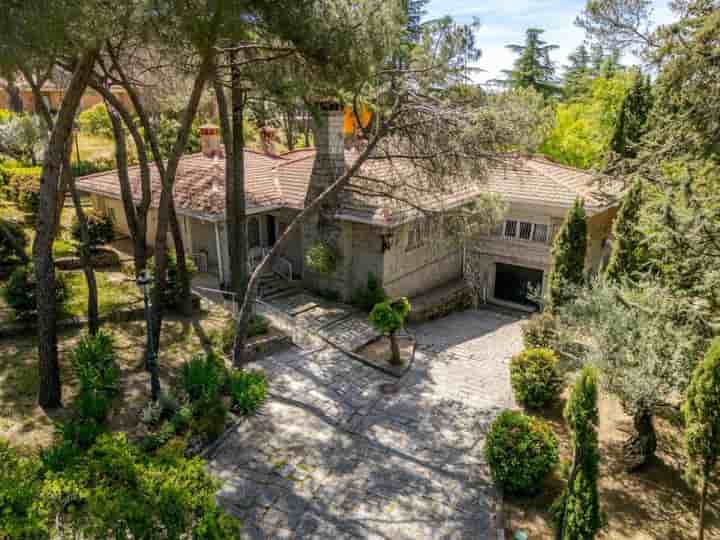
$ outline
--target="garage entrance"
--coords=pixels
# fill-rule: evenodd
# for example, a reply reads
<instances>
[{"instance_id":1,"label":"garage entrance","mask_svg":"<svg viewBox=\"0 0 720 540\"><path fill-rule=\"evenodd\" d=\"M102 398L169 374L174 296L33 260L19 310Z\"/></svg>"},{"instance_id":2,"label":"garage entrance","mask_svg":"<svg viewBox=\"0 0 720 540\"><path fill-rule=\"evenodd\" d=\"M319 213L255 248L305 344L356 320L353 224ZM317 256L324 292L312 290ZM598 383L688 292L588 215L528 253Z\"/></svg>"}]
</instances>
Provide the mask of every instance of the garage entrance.
<instances>
[{"instance_id":1,"label":"garage entrance","mask_svg":"<svg viewBox=\"0 0 720 540\"><path fill-rule=\"evenodd\" d=\"M531 292L537 294L541 291L543 279L543 271L535 269L499 263L496 263L496 270L494 295L497 299L537 308L539 307L537 303L532 301L528 297Z\"/></svg>"}]
</instances>

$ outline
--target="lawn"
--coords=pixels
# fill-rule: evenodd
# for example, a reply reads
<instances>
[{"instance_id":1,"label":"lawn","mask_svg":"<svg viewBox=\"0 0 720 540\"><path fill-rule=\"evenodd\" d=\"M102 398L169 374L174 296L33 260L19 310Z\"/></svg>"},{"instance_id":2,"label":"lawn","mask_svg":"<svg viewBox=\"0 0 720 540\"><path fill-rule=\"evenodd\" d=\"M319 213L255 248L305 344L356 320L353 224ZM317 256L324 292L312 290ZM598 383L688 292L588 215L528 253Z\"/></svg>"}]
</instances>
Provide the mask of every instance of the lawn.
<instances>
[{"instance_id":1,"label":"lawn","mask_svg":"<svg viewBox=\"0 0 720 540\"><path fill-rule=\"evenodd\" d=\"M80 159L84 161L91 161L100 158L113 158L115 151L113 139L102 136L79 132L77 139L77 148L73 140L73 146L72 157L73 161L77 161L78 149L79 148Z\"/></svg>"},{"instance_id":2,"label":"lawn","mask_svg":"<svg viewBox=\"0 0 720 540\"><path fill-rule=\"evenodd\" d=\"M34 335L20 338L0 340L0 438L8 439L15 446L33 449L48 445L52 439L55 422L66 417L70 411L64 410L47 413L36 404L36 395L38 386L36 341ZM104 328L112 333L115 340L118 366L120 370L121 394L116 400L110 420L111 429L134 434L143 427L138 420L140 411L149 399L148 375L142 364L146 327L143 321L108 324ZM203 312L190 319L169 317L163 325L159 363L161 381L164 389L173 388L179 375L179 366L194 354L209 349L211 338L228 318L225 311L219 309L209 312ZM68 404L76 390L76 383L68 363L68 355L83 332L76 329L62 332L59 338L59 354L63 385L63 401Z\"/></svg>"},{"instance_id":3,"label":"lawn","mask_svg":"<svg viewBox=\"0 0 720 540\"><path fill-rule=\"evenodd\" d=\"M684 476L686 462L679 415L656 419L655 425L658 433L658 446L657 459L640 472L628 473L622 468L622 444L632 430L632 421L623 411L616 399L602 393L599 401L600 415L599 439L602 459L599 486L601 503L608 520L607 528L598 538L633 540L682 540L696 538L698 498L696 491L691 488ZM510 540L515 531L522 530L528 533L530 539L553 539L554 535L548 508L561 491L560 475L556 472L545 483L542 494L533 498L506 497L504 503L507 523L506 538ZM560 442L562 459L570 459L569 435L562 417L564 401L539 415L550 423ZM706 538L720 538L720 506L718 485L713 485L709 496Z\"/></svg>"}]
</instances>

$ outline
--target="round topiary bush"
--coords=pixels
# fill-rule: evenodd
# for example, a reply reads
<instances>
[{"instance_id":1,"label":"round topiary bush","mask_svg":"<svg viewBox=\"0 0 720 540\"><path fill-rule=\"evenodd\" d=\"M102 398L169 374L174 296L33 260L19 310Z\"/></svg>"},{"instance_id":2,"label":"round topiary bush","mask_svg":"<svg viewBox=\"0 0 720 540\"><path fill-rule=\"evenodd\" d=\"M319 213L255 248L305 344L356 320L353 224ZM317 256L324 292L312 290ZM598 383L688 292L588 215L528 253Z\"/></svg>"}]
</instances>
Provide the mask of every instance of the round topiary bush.
<instances>
[{"instance_id":1,"label":"round topiary bush","mask_svg":"<svg viewBox=\"0 0 720 540\"><path fill-rule=\"evenodd\" d=\"M558 464L558 446L556 438L548 424L541 420L516 411L505 411L492 423L485 445L484 451L494 482L507 493L519 495L535 493L540 490L543 479Z\"/></svg>"},{"instance_id":2,"label":"round topiary bush","mask_svg":"<svg viewBox=\"0 0 720 540\"><path fill-rule=\"evenodd\" d=\"M513 357L510 363L511 384L517 401L530 408L539 408L556 399L561 389L561 378L558 372L558 358L554 352L548 349L528 349Z\"/></svg>"}]
</instances>

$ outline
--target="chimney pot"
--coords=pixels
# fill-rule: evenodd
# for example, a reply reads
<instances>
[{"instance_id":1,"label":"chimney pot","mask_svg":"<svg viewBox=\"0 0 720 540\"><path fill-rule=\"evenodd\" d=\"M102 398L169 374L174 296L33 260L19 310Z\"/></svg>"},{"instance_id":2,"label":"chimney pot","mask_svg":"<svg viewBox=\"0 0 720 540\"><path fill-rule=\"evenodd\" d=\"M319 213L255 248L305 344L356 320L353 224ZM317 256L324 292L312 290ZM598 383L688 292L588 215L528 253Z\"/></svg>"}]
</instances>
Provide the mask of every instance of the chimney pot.
<instances>
[{"instance_id":1,"label":"chimney pot","mask_svg":"<svg viewBox=\"0 0 720 540\"><path fill-rule=\"evenodd\" d=\"M206 124L199 127L201 143L201 152L207 157L219 157L223 155L221 144L220 128L216 125L212 124Z\"/></svg>"}]
</instances>

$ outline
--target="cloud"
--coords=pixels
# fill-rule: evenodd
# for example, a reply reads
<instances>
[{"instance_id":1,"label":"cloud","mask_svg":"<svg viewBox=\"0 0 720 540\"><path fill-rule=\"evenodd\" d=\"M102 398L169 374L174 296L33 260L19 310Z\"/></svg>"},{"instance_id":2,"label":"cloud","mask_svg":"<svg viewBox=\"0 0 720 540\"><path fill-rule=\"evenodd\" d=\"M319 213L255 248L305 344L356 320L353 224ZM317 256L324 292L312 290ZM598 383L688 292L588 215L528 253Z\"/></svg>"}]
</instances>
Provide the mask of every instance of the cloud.
<instances>
[{"instance_id":1,"label":"cloud","mask_svg":"<svg viewBox=\"0 0 720 540\"><path fill-rule=\"evenodd\" d=\"M459 22L468 23L477 18L481 23L476 42L481 49L483 54L477 66L485 71L476 77L481 82L502 77L501 71L512 67L515 56L504 47L508 44L523 42L526 29L530 27L544 28L543 39L549 43L556 44L560 47L551 56L560 72L568 56L585 38L584 31L574 25L574 20L584 6L585 0L485 0L474 6L467 0L432 0L428 6L428 18L432 18L449 15ZM663 24L673 19L668 5L668 0L653 0L656 23ZM636 59L628 56L625 63L635 63Z\"/></svg>"}]
</instances>

